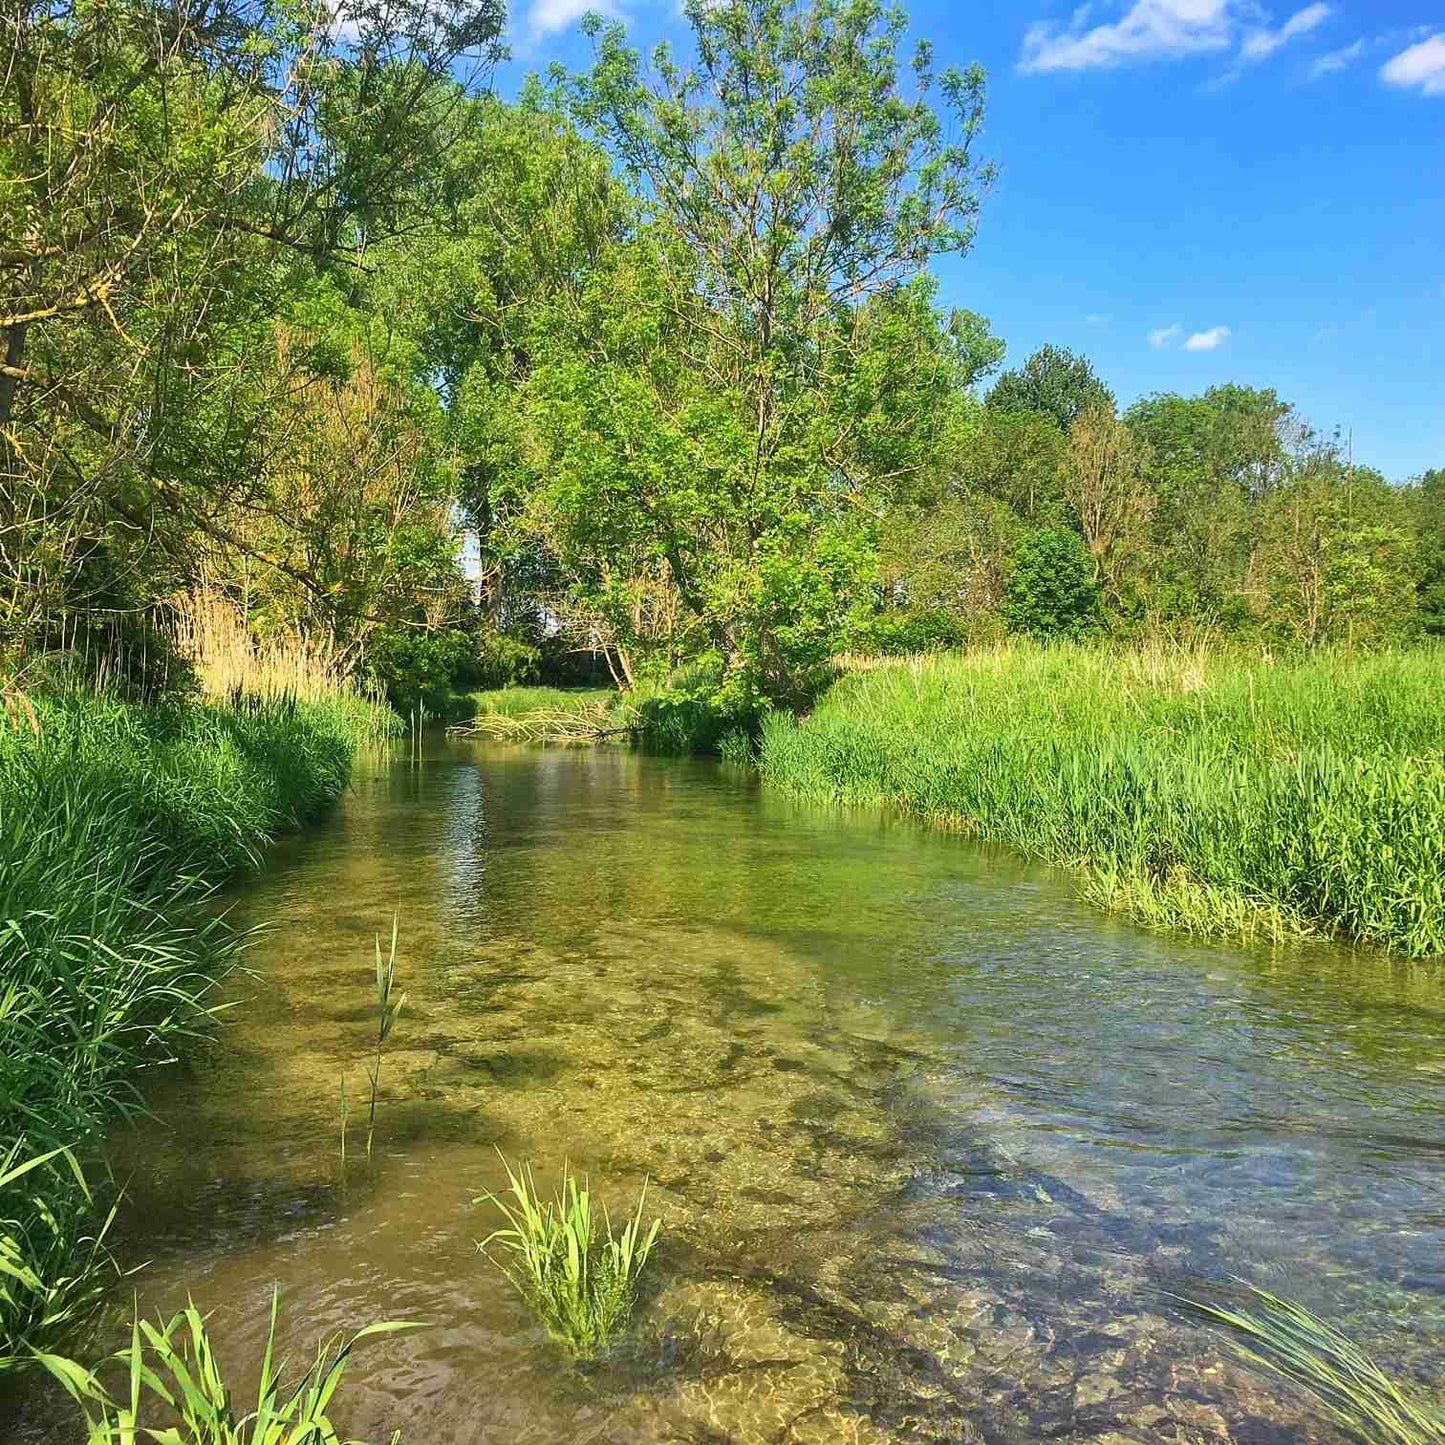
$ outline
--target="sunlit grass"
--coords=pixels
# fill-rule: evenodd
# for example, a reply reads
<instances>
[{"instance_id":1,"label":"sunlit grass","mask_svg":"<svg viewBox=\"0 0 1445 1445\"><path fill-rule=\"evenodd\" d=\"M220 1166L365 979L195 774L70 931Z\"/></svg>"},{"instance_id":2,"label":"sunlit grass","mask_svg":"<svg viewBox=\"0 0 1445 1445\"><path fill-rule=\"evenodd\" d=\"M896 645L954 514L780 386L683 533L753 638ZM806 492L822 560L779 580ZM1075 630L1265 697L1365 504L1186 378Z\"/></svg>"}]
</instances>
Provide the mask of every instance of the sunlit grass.
<instances>
[{"instance_id":1,"label":"sunlit grass","mask_svg":"<svg viewBox=\"0 0 1445 1445\"><path fill-rule=\"evenodd\" d=\"M154 1324L136 1317L129 1346L112 1358L125 1370L126 1394L116 1400L97 1373L70 1359L52 1354L40 1355L40 1362L76 1401L85 1420L85 1445L131 1445L139 1439L155 1440L160 1445L343 1445L329 1414L356 1345L369 1338L418 1327L406 1322L380 1323L321 1344L313 1363L295 1382L284 1384L274 1355L279 1295L273 1295L255 1408L238 1414L214 1351L206 1322L192 1303L169 1320Z\"/></svg>"},{"instance_id":2,"label":"sunlit grass","mask_svg":"<svg viewBox=\"0 0 1445 1445\"><path fill-rule=\"evenodd\" d=\"M557 1196L549 1200L542 1198L529 1164L515 1170L503 1160L509 1182L505 1197L490 1192L473 1202L495 1204L507 1222L477 1245L500 1268L549 1333L577 1359L591 1359L614 1342L625 1329L635 1305L638 1282L661 1230L658 1219L644 1228L647 1183L620 1233L615 1234L607 1211L602 1208L600 1229L587 1180L580 1181L565 1168Z\"/></svg>"},{"instance_id":3,"label":"sunlit grass","mask_svg":"<svg viewBox=\"0 0 1445 1445\"><path fill-rule=\"evenodd\" d=\"M211 992L242 941L215 908L216 890L233 872L253 865L275 833L318 816L345 789L355 748L364 730L349 705L289 698L137 708L109 696L80 691L27 697L27 706L0 714L0 1157L10 1172L27 1160L92 1140L112 1118L140 1108L136 1071L172 1059L187 1038L205 1025ZM0 1179L0 1220L25 1249L42 1286L31 1302L61 1287L76 1298L99 1222L54 1155L45 1169ZM41 1346L36 1319L16 1323L0 1317L0 1373L26 1362L25 1346ZM39 1317L55 1336L73 1312L46 1306Z\"/></svg>"},{"instance_id":4,"label":"sunlit grass","mask_svg":"<svg viewBox=\"0 0 1445 1445\"><path fill-rule=\"evenodd\" d=\"M1080 868L1089 897L1153 924L1201 934L1342 935L1420 957L1445 954L1445 651L1430 649L1358 658L1323 656L1300 662L1157 651L1133 653L1096 648L1015 646L901 663L845 675L801 725L780 714L766 720L760 758L764 778L779 788L847 803L890 802L1053 863Z\"/></svg>"},{"instance_id":5,"label":"sunlit grass","mask_svg":"<svg viewBox=\"0 0 1445 1445\"><path fill-rule=\"evenodd\" d=\"M1424 1401L1389 1376L1354 1342L1302 1307L1256 1287L1243 1286L1235 1300L1182 1299L1189 1309L1228 1332L1241 1356L1251 1364L1285 1376L1317 1400L1336 1423L1367 1445L1436 1445L1445 1440L1445 1413Z\"/></svg>"}]
</instances>

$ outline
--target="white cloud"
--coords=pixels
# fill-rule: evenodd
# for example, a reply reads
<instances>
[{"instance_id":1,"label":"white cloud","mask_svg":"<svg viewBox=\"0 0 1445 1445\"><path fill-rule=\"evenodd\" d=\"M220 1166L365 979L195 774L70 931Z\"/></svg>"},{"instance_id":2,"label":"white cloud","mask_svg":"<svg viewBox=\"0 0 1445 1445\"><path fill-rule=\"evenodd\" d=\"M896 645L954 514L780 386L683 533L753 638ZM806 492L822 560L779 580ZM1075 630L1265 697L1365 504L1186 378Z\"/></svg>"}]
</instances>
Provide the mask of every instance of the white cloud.
<instances>
[{"instance_id":1,"label":"white cloud","mask_svg":"<svg viewBox=\"0 0 1445 1445\"><path fill-rule=\"evenodd\" d=\"M1086 323L1091 326L1102 326L1108 323L1110 318L1107 314L1094 312L1087 314L1085 318Z\"/></svg>"},{"instance_id":2,"label":"white cloud","mask_svg":"<svg viewBox=\"0 0 1445 1445\"><path fill-rule=\"evenodd\" d=\"M1025 36L1020 68L1025 74L1113 66L1136 60L1223 50L1232 43L1231 0L1136 0L1118 22L1087 27L1088 6L1078 9L1066 27L1041 21L1031 25Z\"/></svg>"},{"instance_id":3,"label":"white cloud","mask_svg":"<svg viewBox=\"0 0 1445 1445\"><path fill-rule=\"evenodd\" d=\"M1359 58L1364 51L1365 42L1362 37L1351 45L1323 54L1316 59L1311 68L1311 74L1317 77L1342 71Z\"/></svg>"},{"instance_id":4,"label":"white cloud","mask_svg":"<svg viewBox=\"0 0 1445 1445\"><path fill-rule=\"evenodd\" d=\"M1421 41L1396 55L1381 68L1380 76L1386 83L1404 88L1419 89L1424 95L1445 95L1445 33L1439 33Z\"/></svg>"},{"instance_id":5,"label":"white cloud","mask_svg":"<svg viewBox=\"0 0 1445 1445\"><path fill-rule=\"evenodd\" d=\"M1169 345L1181 335L1182 327L1178 322L1165 327L1150 331L1148 339L1151 346L1156 349L1162 349Z\"/></svg>"},{"instance_id":6,"label":"white cloud","mask_svg":"<svg viewBox=\"0 0 1445 1445\"><path fill-rule=\"evenodd\" d=\"M1313 3L1298 11L1277 29L1262 28L1253 30L1246 35L1240 48L1240 61L1246 64L1257 63L1267 59L1292 40L1310 33L1327 20L1334 11L1328 3Z\"/></svg>"},{"instance_id":7,"label":"white cloud","mask_svg":"<svg viewBox=\"0 0 1445 1445\"><path fill-rule=\"evenodd\" d=\"M1220 325L1190 335L1184 344L1184 349L1189 352L1206 352L1215 350L1229 338L1232 332L1230 327Z\"/></svg>"},{"instance_id":8,"label":"white cloud","mask_svg":"<svg viewBox=\"0 0 1445 1445\"><path fill-rule=\"evenodd\" d=\"M609 17L618 17L621 13L613 0L533 0L528 16L529 29L534 38L556 33L569 28L590 11Z\"/></svg>"}]
</instances>

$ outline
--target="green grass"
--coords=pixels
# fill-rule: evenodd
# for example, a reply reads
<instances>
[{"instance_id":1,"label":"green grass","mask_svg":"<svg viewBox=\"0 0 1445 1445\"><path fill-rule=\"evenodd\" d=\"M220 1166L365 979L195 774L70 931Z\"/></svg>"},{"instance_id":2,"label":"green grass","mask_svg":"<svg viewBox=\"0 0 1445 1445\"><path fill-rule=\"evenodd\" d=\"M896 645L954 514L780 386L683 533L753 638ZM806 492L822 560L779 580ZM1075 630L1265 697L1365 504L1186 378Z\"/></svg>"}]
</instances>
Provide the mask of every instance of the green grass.
<instances>
[{"instance_id":1,"label":"green grass","mask_svg":"<svg viewBox=\"0 0 1445 1445\"><path fill-rule=\"evenodd\" d=\"M852 804L885 801L1051 862L1081 868L1087 896L1153 924L1201 934L1340 935L1420 958L1445 954L1445 654L1426 649L1349 660L1332 655L1299 662L1064 647L1017 646L858 670L840 679L803 723L777 714L765 720L759 763L768 783L794 793Z\"/></svg>"},{"instance_id":2,"label":"green grass","mask_svg":"<svg viewBox=\"0 0 1445 1445\"><path fill-rule=\"evenodd\" d=\"M0 1298L0 1372L75 1323L76 1304L93 1282L95 1225L66 1153L95 1139L111 1119L140 1108L140 1071L167 1060L205 1020L208 996L241 941L213 906L216 890L233 872L256 864L268 839L319 815L345 788L356 747L378 726L375 711L354 699L297 702L287 699L142 707L79 691L33 698L0 714L0 1162L0 1235L27 1264L28 1274Z\"/></svg>"},{"instance_id":3,"label":"green grass","mask_svg":"<svg viewBox=\"0 0 1445 1445\"><path fill-rule=\"evenodd\" d=\"M1249 1363L1284 1376L1312 1396L1351 1437L1368 1445L1438 1445L1445 1440L1445 1414L1400 1385L1350 1339L1300 1306L1253 1286L1245 1286L1214 1299L1180 1298L1187 1309L1228 1332L1241 1356Z\"/></svg>"},{"instance_id":4,"label":"green grass","mask_svg":"<svg viewBox=\"0 0 1445 1445\"><path fill-rule=\"evenodd\" d=\"M312 1365L292 1384L284 1386L274 1352L279 1300L274 1291L255 1408L239 1414L216 1357L206 1321L192 1305L156 1325L137 1317L133 1325L130 1345L112 1358L124 1370L125 1398L116 1400L96 1373L65 1357L45 1353L38 1361L61 1383L80 1408L85 1421L86 1445L131 1445L139 1439L154 1439L164 1445L342 1445L329 1414L356 1345L368 1338L418 1327L406 1322L381 1323L321 1344Z\"/></svg>"},{"instance_id":5,"label":"green grass","mask_svg":"<svg viewBox=\"0 0 1445 1445\"><path fill-rule=\"evenodd\" d=\"M537 712L568 711L582 712L604 705L609 708L619 701L620 694L610 689L563 689L547 687L519 686L468 694L466 700L475 715L499 715L518 719Z\"/></svg>"},{"instance_id":6,"label":"green grass","mask_svg":"<svg viewBox=\"0 0 1445 1445\"><path fill-rule=\"evenodd\" d=\"M508 1177L507 1199L490 1193L473 1202L496 1205L507 1223L478 1244L478 1249L492 1259L531 1307L552 1338L578 1359L591 1359L615 1342L627 1325L635 1304L637 1283L656 1243L660 1221L643 1230L646 1183L631 1216L617 1235L604 1208L600 1230L588 1186L563 1168L563 1181L554 1200L542 1199L529 1165L514 1170L503 1160Z\"/></svg>"}]
</instances>

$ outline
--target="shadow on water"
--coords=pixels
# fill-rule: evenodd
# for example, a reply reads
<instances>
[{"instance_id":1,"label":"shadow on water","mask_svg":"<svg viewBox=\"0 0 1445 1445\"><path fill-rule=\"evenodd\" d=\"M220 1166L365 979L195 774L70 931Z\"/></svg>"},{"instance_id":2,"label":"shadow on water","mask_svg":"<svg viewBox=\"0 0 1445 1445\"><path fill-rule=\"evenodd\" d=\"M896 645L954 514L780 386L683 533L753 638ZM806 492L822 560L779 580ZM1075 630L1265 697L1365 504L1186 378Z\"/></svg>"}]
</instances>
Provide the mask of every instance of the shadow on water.
<instances>
[{"instance_id":1,"label":"shadow on water","mask_svg":"<svg viewBox=\"0 0 1445 1445\"><path fill-rule=\"evenodd\" d=\"M274 922L229 992L238 1003L221 1038L153 1091L159 1120L115 1140L116 1167L132 1181L118 1236L146 1309L175 1308L191 1290L239 1368L258 1353L266 1296L279 1280L298 1352L327 1330L398 1316L432 1323L362 1355L348 1394L351 1430L374 1439L400 1424L412 1442L730 1441L1328 1440L1287 1395L1227 1363L1210 1335L1170 1314L1162 1291L1186 1272L1246 1274L1347 1324L1400 1367L1429 1372L1442 1312L1445 1152L1442 995L1426 969L1332 950L1253 951L1161 939L1088 911L1062 878L992 850L876 814L841 815L765 796L741 774L614 751L548 752L438 744L419 769L402 760L365 774L333 822L282 849L242 900L247 917ZM605 1368L566 1369L472 1244L491 1224L469 1201L502 1182L496 1146L553 1170L567 1156L618 1202L647 1177L667 1229L633 1339ZM338 1163L339 1086L364 1097L373 937L401 913L400 983L410 996L386 1057L374 1160L354 1122L346 1174ZM21 1438L70 1440L64 1428L32 1420Z\"/></svg>"}]
</instances>

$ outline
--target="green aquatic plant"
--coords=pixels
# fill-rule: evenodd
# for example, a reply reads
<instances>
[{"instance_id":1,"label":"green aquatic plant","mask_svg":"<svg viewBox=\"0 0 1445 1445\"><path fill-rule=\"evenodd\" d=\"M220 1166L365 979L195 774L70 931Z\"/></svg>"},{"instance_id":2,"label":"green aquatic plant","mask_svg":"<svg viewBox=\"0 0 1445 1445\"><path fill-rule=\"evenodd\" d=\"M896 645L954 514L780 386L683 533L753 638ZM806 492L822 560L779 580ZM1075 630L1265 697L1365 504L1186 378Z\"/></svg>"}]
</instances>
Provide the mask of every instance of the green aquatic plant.
<instances>
[{"instance_id":1,"label":"green aquatic plant","mask_svg":"<svg viewBox=\"0 0 1445 1445\"><path fill-rule=\"evenodd\" d=\"M378 1028L375 1057L369 1068L370 1096L366 1142L367 1158L372 1156L377 1101L384 1046L389 1039L406 1000L406 992L393 998L398 936L398 919L394 914L389 955L383 960L379 935L375 943L375 987L378 1011ZM345 1097L343 1092L343 1155L344 1159Z\"/></svg>"},{"instance_id":2,"label":"green aquatic plant","mask_svg":"<svg viewBox=\"0 0 1445 1445\"><path fill-rule=\"evenodd\" d=\"M17 1144L0 1161L0 1376L33 1365L38 1350L52 1348L90 1323L99 1311L114 1273L104 1239L114 1218L113 1208L97 1225L90 1188L72 1152L62 1147L24 1160Z\"/></svg>"},{"instance_id":3,"label":"green aquatic plant","mask_svg":"<svg viewBox=\"0 0 1445 1445\"><path fill-rule=\"evenodd\" d=\"M255 1409L238 1415L215 1355L206 1320L191 1302L169 1320L155 1325L136 1316L129 1345L112 1358L126 1370L126 1397L116 1401L96 1373L70 1359L51 1354L40 1354L39 1361L76 1401L85 1420L86 1445L132 1445L142 1437L163 1445L344 1445L328 1415L356 1345L368 1338L420 1327L410 1322L382 1322L320 1344L314 1361L294 1384L283 1386L274 1353L280 1294L273 1294ZM141 1423L156 1416L180 1422L164 1426Z\"/></svg>"},{"instance_id":4,"label":"green aquatic plant","mask_svg":"<svg viewBox=\"0 0 1445 1445\"><path fill-rule=\"evenodd\" d=\"M473 1201L498 1207L508 1223L478 1243L478 1249L499 1267L551 1335L577 1359L590 1359L613 1343L627 1325L635 1304L638 1283L662 1227L657 1219L644 1229L647 1182L621 1233L616 1235L604 1206L599 1231L588 1182L570 1174L565 1164L557 1196L543 1200L529 1164L514 1170L503 1157L510 1200L489 1192Z\"/></svg>"},{"instance_id":5,"label":"green aquatic plant","mask_svg":"<svg viewBox=\"0 0 1445 1445\"><path fill-rule=\"evenodd\" d=\"M1393 1379L1355 1343L1303 1307L1253 1286L1241 1285L1233 1299L1177 1296L1192 1312L1229 1332L1243 1360L1283 1375L1318 1400L1333 1419L1364 1445L1438 1445L1445 1440L1445 1412L1419 1399Z\"/></svg>"}]
</instances>

